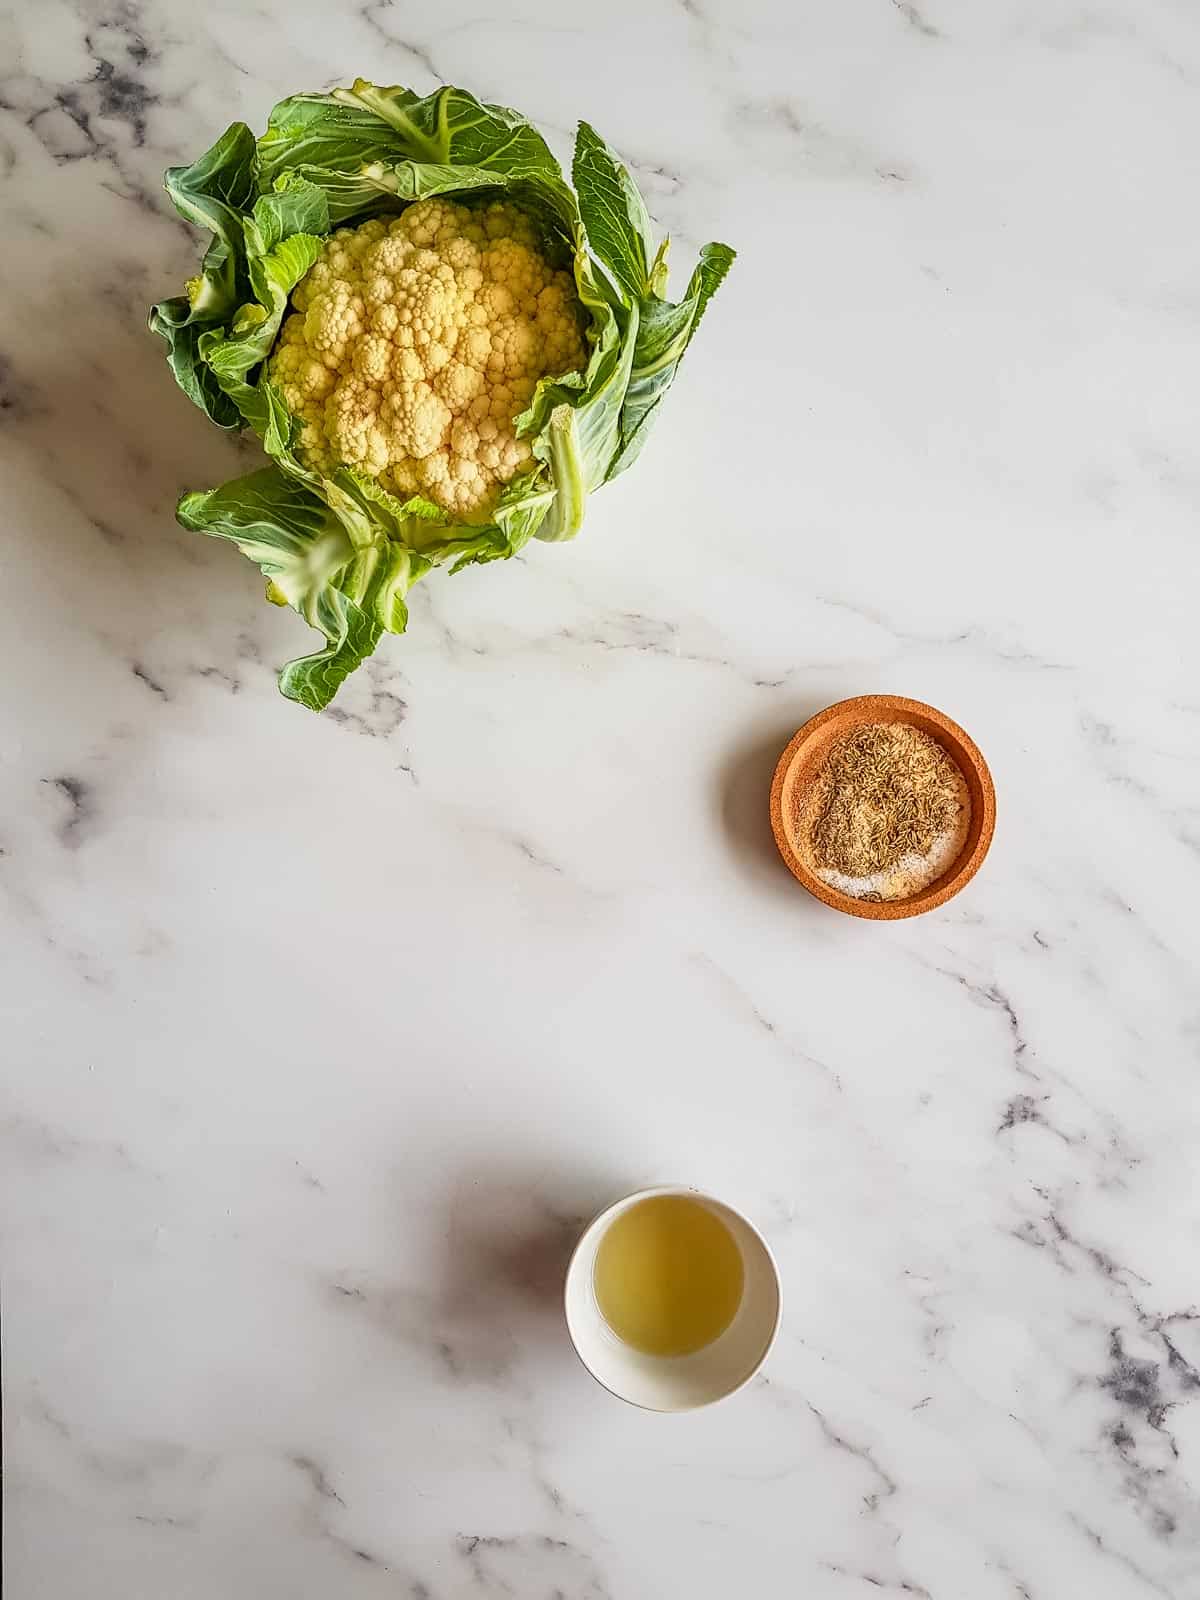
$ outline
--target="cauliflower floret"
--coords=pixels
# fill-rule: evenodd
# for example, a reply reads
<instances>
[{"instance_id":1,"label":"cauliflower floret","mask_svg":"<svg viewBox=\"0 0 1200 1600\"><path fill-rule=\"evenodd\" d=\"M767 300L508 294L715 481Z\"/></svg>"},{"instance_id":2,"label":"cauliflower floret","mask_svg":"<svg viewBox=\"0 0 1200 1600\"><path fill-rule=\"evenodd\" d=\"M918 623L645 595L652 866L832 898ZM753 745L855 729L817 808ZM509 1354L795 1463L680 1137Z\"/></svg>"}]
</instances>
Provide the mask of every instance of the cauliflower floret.
<instances>
[{"instance_id":1,"label":"cauliflower floret","mask_svg":"<svg viewBox=\"0 0 1200 1600\"><path fill-rule=\"evenodd\" d=\"M375 384L381 384L391 375L394 347L388 339L377 333L365 335L358 340L354 349L352 362L354 370L364 378Z\"/></svg>"},{"instance_id":2,"label":"cauliflower floret","mask_svg":"<svg viewBox=\"0 0 1200 1600\"><path fill-rule=\"evenodd\" d=\"M313 470L330 471L339 463L351 464L402 497L419 492L463 520L486 521L502 487L533 461L529 444L514 435L514 420L530 401L539 379L583 368L586 357L573 278L544 259L533 220L505 201L471 209L440 197L414 203L398 217L336 230L294 294L268 369L300 425L297 452Z\"/></svg>"},{"instance_id":3,"label":"cauliflower floret","mask_svg":"<svg viewBox=\"0 0 1200 1600\"><path fill-rule=\"evenodd\" d=\"M312 299L304 316L304 341L329 367L340 371L349 364L354 343L364 330L364 303L350 279L336 279L327 290Z\"/></svg>"},{"instance_id":4,"label":"cauliflower floret","mask_svg":"<svg viewBox=\"0 0 1200 1600\"><path fill-rule=\"evenodd\" d=\"M532 249L511 239L503 239L495 242L482 256L482 268L485 278L491 281L493 296L499 290L505 291L513 304L527 315L536 315L538 296L547 283L547 266Z\"/></svg>"},{"instance_id":5,"label":"cauliflower floret","mask_svg":"<svg viewBox=\"0 0 1200 1600\"><path fill-rule=\"evenodd\" d=\"M379 419L380 393L368 380L352 374L341 378L326 404L324 416L326 434L334 459L360 467L375 476L386 467L390 458L389 441Z\"/></svg>"},{"instance_id":6,"label":"cauliflower floret","mask_svg":"<svg viewBox=\"0 0 1200 1600\"><path fill-rule=\"evenodd\" d=\"M419 464L410 458L402 457L394 460L380 475L380 483L392 493L402 498L406 498L420 492L422 486L419 471Z\"/></svg>"},{"instance_id":7,"label":"cauliflower floret","mask_svg":"<svg viewBox=\"0 0 1200 1600\"><path fill-rule=\"evenodd\" d=\"M510 316L498 319L491 329L491 350L487 364L487 372L498 386L513 378L535 370L541 342L536 325L521 317Z\"/></svg>"},{"instance_id":8,"label":"cauliflower floret","mask_svg":"<svg viewBox=\"0 0 1200 1600\"><path fill-rule=\"evenodd\" d=\"M465 410L481 391L485 380L481 370L464 360L451 358L439 371L434 386L451 412L456 414Z\"/></svg>"},{"instance_id":9,"label":"cauliflower floret","mask_svg":"<svg viewBox=\"0 0 1200 1600\"><path fill-rule=\"evenodd\" d=\"M394 385L384 396L382 408L394 454L419 461L437 451L443 443L451 421L451 411L427 381L419 381Z\"/></svg>"}]
</instances>

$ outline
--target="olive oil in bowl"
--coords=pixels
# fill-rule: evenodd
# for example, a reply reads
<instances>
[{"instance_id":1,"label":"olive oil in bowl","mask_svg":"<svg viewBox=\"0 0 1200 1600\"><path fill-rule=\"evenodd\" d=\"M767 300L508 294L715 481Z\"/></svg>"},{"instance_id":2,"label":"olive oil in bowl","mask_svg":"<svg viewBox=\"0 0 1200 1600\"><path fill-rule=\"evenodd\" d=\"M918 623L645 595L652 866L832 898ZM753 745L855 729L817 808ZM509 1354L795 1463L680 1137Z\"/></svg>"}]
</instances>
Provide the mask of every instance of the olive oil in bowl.
<instances>
[{"instance_id":1,"label":"olive oil in bowl","mask_svg":"<svg viewBox=\"0 0 1200 1600\"><path fill-rule=\"evenodd\" d=\"M744 1293L744 1267L741 1251L729 1228L708 1206L681 1193L647 1197L616 1217L602 1237L595 1255L593 1286L600 1312L613 1334L637 1351L659 1357L677 1357L692 1354L715 1342L733 1322Z\"/></svg>"}]
</instances>

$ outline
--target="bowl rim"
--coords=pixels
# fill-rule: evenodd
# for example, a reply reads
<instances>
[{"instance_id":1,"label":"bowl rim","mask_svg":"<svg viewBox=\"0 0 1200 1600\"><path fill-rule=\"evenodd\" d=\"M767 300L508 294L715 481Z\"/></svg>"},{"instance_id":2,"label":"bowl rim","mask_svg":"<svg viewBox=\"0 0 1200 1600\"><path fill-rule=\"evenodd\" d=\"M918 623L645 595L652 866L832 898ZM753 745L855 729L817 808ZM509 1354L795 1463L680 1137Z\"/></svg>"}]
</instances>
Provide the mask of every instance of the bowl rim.
<instances>
[{"instance_id":1,"label":"bowl rim","mask_svg":"<svg viewBox=\"0 0 1200 1600\"><path fill-rule=\"evenodd\" d=\"M814 897L834 910L869 920L901 920L938 908L958 893L973 879L991 847L995 826L995 788L988 765L979 748L960 725L930 704L902 696L878 694L852 697L831 704L804 723L782 752L775 770L770 793L771 826L781 856L794 877ZM961 853L949 870L916 895L890 901L865 901L825 883L798 855L784 813L784 794L789 776L818 737L832 738L838 724L848 728L873 721L931 723L965 778L981 813L973 843Z\"/></svg>"}]
</instances>

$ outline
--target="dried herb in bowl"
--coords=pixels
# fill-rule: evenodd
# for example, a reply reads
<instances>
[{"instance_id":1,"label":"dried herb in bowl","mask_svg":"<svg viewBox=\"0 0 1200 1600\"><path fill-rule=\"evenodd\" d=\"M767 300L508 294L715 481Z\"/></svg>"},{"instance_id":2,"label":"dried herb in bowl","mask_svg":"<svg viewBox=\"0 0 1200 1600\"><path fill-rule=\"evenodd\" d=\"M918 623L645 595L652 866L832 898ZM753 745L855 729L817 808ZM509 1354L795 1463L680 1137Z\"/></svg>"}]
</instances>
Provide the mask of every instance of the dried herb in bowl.
<instances>
[{"instance_id":1,"label":"dried herb in bowl","mask_svg":"<svg viewBox=\"0 0 1200 1600\"><path fill-rule=\"evenodd\" d=\"M814 870L829 885L858 898L883 901L904 898L926 888L951 865L961 852L970 823L970 798L963 776L947 752L931 735L906 722L860 724L835 742L801 802L798 833L806 843Z\"/></svg>"}]
</instances>

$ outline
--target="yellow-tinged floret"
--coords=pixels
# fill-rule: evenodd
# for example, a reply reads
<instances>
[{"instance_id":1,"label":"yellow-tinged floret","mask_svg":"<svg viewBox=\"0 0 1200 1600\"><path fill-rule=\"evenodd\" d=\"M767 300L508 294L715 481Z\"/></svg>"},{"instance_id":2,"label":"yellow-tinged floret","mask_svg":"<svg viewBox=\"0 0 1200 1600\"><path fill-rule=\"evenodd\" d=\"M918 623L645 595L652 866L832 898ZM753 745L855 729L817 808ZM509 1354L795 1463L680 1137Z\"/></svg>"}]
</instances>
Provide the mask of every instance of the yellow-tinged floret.
<instances>
[{"instance_id":1,"label":"yellow-tinged floret","mask_svg":"<svg viewBox=\"0 0 1200 1600\"><path fill-rule=\"evenodd\" d=\"M301 425L297 454L313 469L324 472L343 462L369 474L398 496L421 493L452 514L473 521L485 521L503 486L532 462L530 446L515 436L514 419L528 405L539 379L582 369L586 358L573 278L544 259L531 218L503 201L476 210L436 197L419 202L388 223L378 219L332 234L317 261L294 291L269 372Z\"/></svg>"}]
</instances>

